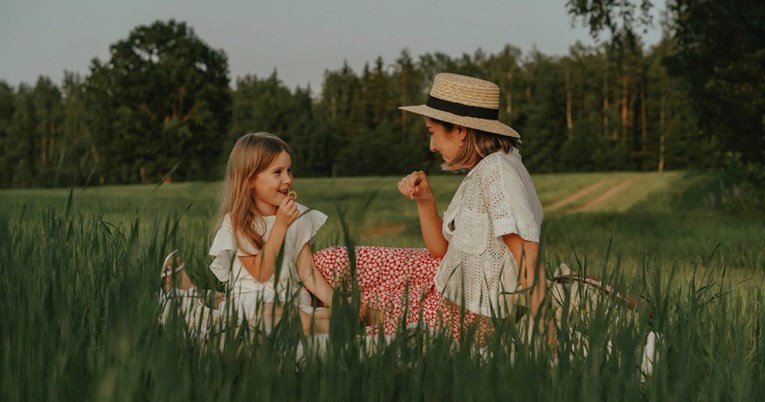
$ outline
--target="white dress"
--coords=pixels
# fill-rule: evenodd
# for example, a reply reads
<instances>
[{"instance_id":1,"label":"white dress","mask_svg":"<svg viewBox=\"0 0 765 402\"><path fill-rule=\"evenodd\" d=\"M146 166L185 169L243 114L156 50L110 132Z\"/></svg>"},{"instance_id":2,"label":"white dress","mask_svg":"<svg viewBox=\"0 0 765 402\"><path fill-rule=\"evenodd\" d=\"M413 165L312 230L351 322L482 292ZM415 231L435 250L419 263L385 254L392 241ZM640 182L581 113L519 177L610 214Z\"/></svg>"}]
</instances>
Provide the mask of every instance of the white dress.
<instances>
[{"instance_id":1,"label":"white dress","mask_svg":"<svg viewBox=\"0 0 765 402\"><path fill-rule=\"evenodd\" d=\"M260 305L264 303L287 302L295 303L302 309L307 310L311 309L311 299L307 290L300 284L296 269L296 260L304 245L312 239L322 225L326 222L327 216L320 211L312 210L301 204L297 204L300 215L288 228L283 245L281 260L274 273L267 281L261 282L252 277L242 264L238 256L251 256L261 251L241 236L235 236L229 215L225 216L221 227L217 232L209 253L215 259L209 267L219 280L228 284L230 295L225 305L219 307L224 311L230 304L236 312L240 321L253 319ZM267 240L275 221L275 216L262 217L265 228L263 238Z\"/></svg>"},{"instance_id":2,"label":"white dress","mask_svg":"<svg viewBox=\"0 0 765 402\"><path fill-rule=\"evenodd\" d=\"M531 178L516 148L507 153L499 151L485 157L464 178L447 209L444 213L442 231L449 244L435 278L436 287L446 298L470 311L486 316L506 316L513 299L507 293L516 291L519 284L519 272L518 265L501 237L507 234L517 234L526 241L539 242L543 211Z\"/></svg>"}]
</instances>

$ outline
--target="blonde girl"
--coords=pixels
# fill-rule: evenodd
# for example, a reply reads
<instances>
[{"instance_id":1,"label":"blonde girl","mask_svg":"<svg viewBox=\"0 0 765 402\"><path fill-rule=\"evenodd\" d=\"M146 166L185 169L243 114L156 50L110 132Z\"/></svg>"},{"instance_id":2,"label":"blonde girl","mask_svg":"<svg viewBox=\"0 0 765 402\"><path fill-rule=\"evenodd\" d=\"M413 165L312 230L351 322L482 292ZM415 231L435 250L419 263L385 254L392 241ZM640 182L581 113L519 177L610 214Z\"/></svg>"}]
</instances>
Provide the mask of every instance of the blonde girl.
<instances>
[{"instance_id":1,"label":"blonde girl","mask_svg":"<svg viewBox=\"0 0 765 402\"><path fill-rule=\"evenodd\" d=\"M229 286L230 296L219 305L216 313L233 311L238 322L260 327L268 331L282 319L287 303L296 304L304 332L328 333L329 306L332 302L333 290L316 269L309 242L326 220L326 215L296 202L293 193L292 155L287 143L270 133L251 133L240 138L232 150L228 161L217 222L217 231L209 252L213 260L209 267L217 278ZM162 294L192 292L196 289L183 270L183 266L174 252L164 261L162 273L164 281ZM309 292L322 302L326 308L313 309ZM192 315L187 307L185 314Z\"/></svg>"}]
</instances>

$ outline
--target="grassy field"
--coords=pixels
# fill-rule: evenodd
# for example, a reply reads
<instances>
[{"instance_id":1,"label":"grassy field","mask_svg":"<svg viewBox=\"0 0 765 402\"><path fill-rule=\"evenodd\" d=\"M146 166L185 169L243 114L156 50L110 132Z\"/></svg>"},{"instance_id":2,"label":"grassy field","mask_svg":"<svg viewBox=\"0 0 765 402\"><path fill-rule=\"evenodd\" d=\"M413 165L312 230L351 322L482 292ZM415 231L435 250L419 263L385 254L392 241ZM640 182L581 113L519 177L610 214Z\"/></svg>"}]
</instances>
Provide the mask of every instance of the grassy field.
<instances>
[{"instance_id":1,"label":"grassy field","mask_svg":"<svg viewBox=\"0 0 765 402\"><path fill-rule=\"evenodd\" d=\"M387 347L367 351L342 308L333 319L333 330L324 353L295 356L310 340L291 332L289 325L256 342L224 333L225 345L216 348L188 337L179 324L162 329L156 324L159 264L167 251L181 248L193 277L205 287L217 286L206 266L219 183L190 183L72 189L0 191L0 282L2 286L0 338L0 400L307 400L762 400L765 395L765 312L762 307L765 260L765 225L760 217L725 213L719 206L723 194L715 173L671 172L667 173L608 173L536 175L534 180L546 213L543 229L543 260L550 271L563 261L575 270L610 277L619 288L642 297L643 307L631 320L617 320L612 309L599 309L585 325L573 329L587 336L573 339L562 332L557 350L524 342L510 322L482 350L452 345L448 338L422 333L397 336ZM296 180L300 201L331 216L317 237L315 248L348 243L422 248L415 205L395 192L396 177ZM661 333L660 358L651 377L641 378L639 359L645 334L652 329ZM441 212L446 207L462 176L433 177ZM343 237L345 224L351 239Z\"/></svg>"}]
</instances>

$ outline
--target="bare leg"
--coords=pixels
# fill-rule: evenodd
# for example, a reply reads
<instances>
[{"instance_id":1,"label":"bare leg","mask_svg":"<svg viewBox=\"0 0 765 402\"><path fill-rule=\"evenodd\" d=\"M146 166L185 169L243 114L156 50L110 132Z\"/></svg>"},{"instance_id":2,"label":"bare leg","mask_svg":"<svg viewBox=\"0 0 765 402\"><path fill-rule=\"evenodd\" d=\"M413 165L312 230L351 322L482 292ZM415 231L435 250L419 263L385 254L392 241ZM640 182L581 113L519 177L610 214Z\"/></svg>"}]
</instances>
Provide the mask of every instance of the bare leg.
<instances>
[{"instance_id":1,"label":"bare leg","mask_svg":"<svg viewBox=\"0 0 765 402\"><path fill-rule=\"evenodd\" d=\"M302 310L299 310L302 328L305 335L324 334L329 333L329 327L330 309L326 308L316 308L312 314Z\"/></svg>"},{"instance_id":2,"label":"bare leg","mask_svg":"<svg viewBox=\"0 0 765 402\"><path fill-rule=\"evenodd\" d=\"M264 303L259 307L254 316L248 320L250 325L268 331L272 330L284 317L285 309L283 303ZM320 334L325 334L329 332L329 321L330 313L328 308L317 308L314 313L309 313L300 309L298 311L302 331L305 335Z\"/></svg>"},{"instance_id":3,"label":"bare leg","mask_svg":"<svg viewBox=\"0 0 765 402\"><path fill-rule=\"evenodd\" d=\"M363 319L364 323L368 326L375 326L384 323L386 315L384 311L378 309L372 308L367 308L363 314Z\"/></svg>"},{"instance_id":4,"label":"bare leg","mask_svg":"<svg viewBox=\"0 0 765 402\"><path fill-rule=\"evenodd\" d=\"M205 312L202 304L198 297L195 286L185 271L185 266L179 252L175 250L168 255L163 262L160 274L161 281L160 294L160 304L162 311L160 318L160 323L165 324L173 311L179 312L184 319L187 325L191 328L196 328L198 323L205 319Z\"/></svg>"},{"instance_id":5,"label":"bare leg","mask_svg":"<svg viewBox=\"0 0 765 402\"><path fill-rule=\"evenodd\" d=\"M282 303L265 303L260 305L255 313L255 315L248 320L250 325L264 329L268 331L272 330L281 320L284 311Z\"/></svg>"},{"instance_id":6,"label":"bare leg","mask_svg":"<svg viewBox=\"0 0 765 402\"><path fill-rule=\"evenodd\" d=\"M162 290L165 295L174 287L179 290L186 291L196 288L196 286L188 275L185 269L185 265L179 251L175 250L166 257L161 275L162 279ZM215 291L209 293L209 297L205 297L204 301L206 305L214 309L218 309L220 305L225 299L225 293Z\"/></svg>"}]
</instances>

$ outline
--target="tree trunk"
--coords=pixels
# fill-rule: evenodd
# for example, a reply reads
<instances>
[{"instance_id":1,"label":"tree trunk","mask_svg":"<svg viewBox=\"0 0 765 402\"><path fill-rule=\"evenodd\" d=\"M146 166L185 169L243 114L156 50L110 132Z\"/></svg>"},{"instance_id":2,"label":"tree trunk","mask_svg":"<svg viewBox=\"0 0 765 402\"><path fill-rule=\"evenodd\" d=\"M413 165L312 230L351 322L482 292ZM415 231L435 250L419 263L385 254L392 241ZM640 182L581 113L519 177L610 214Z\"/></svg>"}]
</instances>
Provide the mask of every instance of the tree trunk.
<instances>
[{"instance_id":1,"label":"tree trunk","mask_svg":"<svg viewBox=\"0 0 765 402\"><path fill-rule=\"evenodd\" d=\"M607 70L604 75L603 84L603 110L602 114L603 132L605 138L608 138L610 134L610 130L609 125L610 125L609 116L610 111L609 98L609 90L608 75Z\"/></svg>"},{"instance_id":2,"label":"tree trunk","mask_svg":"<svg viewBox=\"0 0 765 402\"><path fill-rule=\"evenodd\" d=\"M44 135L41 139L40 150L40 162L42 169L43 167L44 169L47 164L46 155L47 157L47 140L45 136Z\"/></svg>"},{"instance_id":3,"label":"tree trunk","mask_svg":"<svg viewBox=\"0 0 765 402\"><path fill-rule=\"evenodd\" d=\"M628 78L626 74L622 78L621 115L621 125L622 143L626 142L629 120L629 101Z\"/></svg>"},{"instance_id":4,"label":"tree trunk","mask_svg":"<svg viewBox=\"0 0 765 402\"><path fill-rule=\"evenodd\" d=\"M666 104L667 102L665 92L665 86L661 84L660 104L659 129L660 137L658 161L658 172L661 173L664 171L665 161L665 146L667 125L666 120Z\"/></svg>"},{"instance_id":5,"label":"tree trunk","mask_svg":"<svg viewBox=\"0 0 765 402\"><path fill-rule=\"evenodd\" d=\"M508 123L513 123L510 121L510 117L512 112L512 94L509 88L506 92L506 110L508 117Z\"/></svg>"},{"instance_id":6,"label":"tree trunk","mask_svg":"<svg viewBox=\"0 0 765 402\"><path fill-rule=\"evenodd\" d=\"M641 152L645 152L647 148L648 137L647 128L647 112L645 92L645 84L644 80L641 80L640 92L640 96L641 130Z\"/></svg>"},{"instance_id":7,"label":"tree trunk","mask_svg":"<svg viewBox=\"0 0 765 402\"><path fill-rule=\"evenodd\" d=\"M572 106L572 96L570 72L567 68L565 76L566 100L566 117L568 138L569 142L573 140L573 129Z\"/></svg>"}]
</instances>

